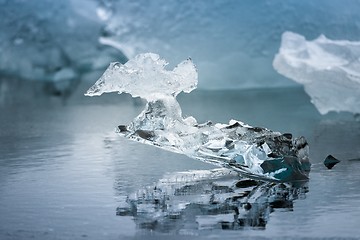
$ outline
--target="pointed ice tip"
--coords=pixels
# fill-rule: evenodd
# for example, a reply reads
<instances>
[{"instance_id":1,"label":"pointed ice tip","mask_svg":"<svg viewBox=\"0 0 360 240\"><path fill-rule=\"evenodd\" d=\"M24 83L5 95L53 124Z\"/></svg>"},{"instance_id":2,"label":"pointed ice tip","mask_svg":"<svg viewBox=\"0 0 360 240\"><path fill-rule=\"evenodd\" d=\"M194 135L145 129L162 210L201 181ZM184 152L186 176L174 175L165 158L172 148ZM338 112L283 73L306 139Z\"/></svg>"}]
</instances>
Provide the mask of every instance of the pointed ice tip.
<instances>
[{"instance_id":1,"label":"pointed ice tip","mask_svg":"<svg viewBox=\"0 0 360 240\"><path fill-rule=\"evenodd\" d=\"M101 94L99 91L98 87L97 89L95 85L92 86L92 87L88 89L86 93L83 95L87 96L91 96L89 97L94 96L100 96Z\"/></svg>"},{"instance_id":2,"label":"pointed ice tip","mask_svg":"<svg viewBox=\"0 0 360 240\"><path fill-rule=\"evenodd\" d=\"M89 97L95 96L95 95L88 91L85 93L84 92L84 96L91 96Z\"/></svg>"},{"instance_id":3,"label":"pointed ice tip","mask_svg":"<svg viewBox=\"0 0 360 240\"><path fill-rule=\"evenodd\" d=\"M91 91L91 88L87 90L84 94L84 96L92 96L90 89Z\"/></svg>"}]
</instances>

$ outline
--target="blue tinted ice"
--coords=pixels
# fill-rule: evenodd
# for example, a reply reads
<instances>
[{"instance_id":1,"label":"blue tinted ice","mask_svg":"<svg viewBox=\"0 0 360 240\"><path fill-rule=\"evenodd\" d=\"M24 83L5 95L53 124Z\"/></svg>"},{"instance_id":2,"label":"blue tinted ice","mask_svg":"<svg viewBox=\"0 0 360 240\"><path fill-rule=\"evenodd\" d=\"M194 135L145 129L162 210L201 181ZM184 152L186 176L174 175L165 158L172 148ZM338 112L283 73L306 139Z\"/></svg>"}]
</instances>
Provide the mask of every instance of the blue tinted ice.
<instances>
[{"instance_id":1,"label":"blue tinted ice","mask_svg":"<svg viewBox=\"0 0 360 240\"><path fill-rule=\"evenodd\" d=\"M307 179L306 173L309 169L308 148L306 140L302 137L293 139L291 134L283 134L259 127L253 127L237 120L230 120L228 124L206 122L199 124L194 117L183 118L181 108L175 97L181 92L190 92L196 88L198 76L196 68L190 59L181 63L171 71L164 68L168 63L156 54L146 53L137 56L123 65L119 63L112 63L98 81L88 91L85 95L94 96L109 92L129 93L134 97L140 97L147 100L146 108L128 125L119 125L118 130L119 134L130 139L162 148L171 151L183 154L196 159L233 169L241 174L255 178L286 181Z\"/></svg>"}]
</instances>

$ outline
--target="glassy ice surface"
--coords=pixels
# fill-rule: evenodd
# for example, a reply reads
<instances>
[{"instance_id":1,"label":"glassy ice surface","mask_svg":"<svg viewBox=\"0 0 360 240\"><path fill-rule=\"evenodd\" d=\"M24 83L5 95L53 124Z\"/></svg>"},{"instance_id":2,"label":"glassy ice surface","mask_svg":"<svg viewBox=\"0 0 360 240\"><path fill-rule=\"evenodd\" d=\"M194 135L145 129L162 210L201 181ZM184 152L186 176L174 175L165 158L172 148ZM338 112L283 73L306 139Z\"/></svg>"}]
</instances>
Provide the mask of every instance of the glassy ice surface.
<instances>
[{"instance_id":1,"label":"glassy ice surface","mask_svg":"<svg viewBox=\"0 0 360 240\"><path fill-rule=\"evenodd\" d=\"M130 122L145 108L141 102L134 101L129 95L105 94L99 98L89 98L82 95L90 85L80 85L78 90L63 105L58 99L39 94L42 86L21 84L13 86L11 81L6 83L9 89L17 89L17 94L7 94L4 86L2 90L0 108L0 239L155 239L207 239L211 238L234 239L281 239L338 238L353 239L359 236L360 207L360 161L352 160L360 157L360 123L354 120L352 115L331 113L323 116L318 113L302 88L291 88L239 91L194 91L190 94L179 94L177 98L182 107L183 116L193 116L201 122L211 119L215 122L223 122L235 118L282 132L291 132L295 135L305 135L312 149L309 154L312 164L308 187L286 185L282 191L280 185L253 185L256 181L248 182L248 188L242 188L247 180L233 173L221 176L208 174L215 166L177 154L127 139L113 132L119 122ZM170 196L171 203L180 202L183 195L185 205L171 221L165 217L166 211L159 218L160 224L150 229L147 218L151 221L156 217L148 212L156 207L145 201L143 206L134 193L153 192L156 185ZM134 202L139 212L142 208L145 215L125 216L122 210L128 202ZM330 154L342 161L329 170L324 166L323 161ZM217 202L216 206L225 206L212 210L209 198L212 194ZM274 192L284 204L280 209L274 202ZM261 215L267 221L261 226L254 226ZM234 205L240 210L235 222L236 212ZM202 192L205 200L200 202ZM246 197L246 189L251 191ZM232 227L234 222L234 230L226 230ZM230 211L224 210L229 205Z\"/></svg>"},{"instance_id":2,"label":"glassy ice surface","mask_svg":"<svg viewBox=\"0 0 360 240\"><path fill-rule=\"evenodd\" d=\"M304 36L290 32L285 32L282 36L281 46L278 53L275 57L273 64L275 69L281 74L299 83L304 85L305 90L311 98L313 103L322 115L332 111L347 111L356 114L360 114L360 42L341 40L331 40L322 35L316 39L311 41L307 41Z\"/></svg>"},{"instance_id":3,"label":"glassy ice surface","mask_svg":"<svg viewBox=\"0 0 360 240\"><path fill-rule=\"evenodd\" d=\"M227 124L223 124L208 122L199 124L193 116L183 118L181 108L175 97L182 91L187 93L196 88L198 75L194 64L189 60L182 62L171 71L165 69L167 62L158 55L151 53L138 55L123 65L119 63L112 63L101 77L87 92L86 96L97 96L108 92L128 93L135 97L140 97L147 100L146 108L128 126L120 125L117 132L130 139L153 145L168 150L184 154L190 157L225 167L231 168L243 174L259 178L286 181L305 180L310 167L308 156L308 145L304 137L292 139L292 134L282 134L263 128L250 126L240 121L232 120Z\"/></svg>"}]
</instances>

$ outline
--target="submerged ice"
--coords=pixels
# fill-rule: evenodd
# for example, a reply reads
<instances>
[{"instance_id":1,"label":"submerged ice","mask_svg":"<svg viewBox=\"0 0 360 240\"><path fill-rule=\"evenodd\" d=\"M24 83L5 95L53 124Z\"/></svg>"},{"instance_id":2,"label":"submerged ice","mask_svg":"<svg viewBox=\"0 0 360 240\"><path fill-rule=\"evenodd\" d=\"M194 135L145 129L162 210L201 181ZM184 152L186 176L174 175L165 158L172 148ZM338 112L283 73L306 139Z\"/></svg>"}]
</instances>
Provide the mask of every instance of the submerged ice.
<instances>
[{"instance_id":1,"label":"submerged ice","mask_svg":"<svg viewBox=\"0 0 360 240\"><path fill-rule=\"evenodd\" d=\"M313 103L322 115L332 111L348 111L356 114L360 112L360 42L353 42L344 40L338 41L329 40L323 35L312 41L306 41L305 37L291 32L285 32L282 36L282 40L280 49L274 60L273 65L276 70L281 74L299 83L304 85L305 90L311 98Z\"/></svg>"},{"instance_id":2,"label":"submerged ice","mask_svg":"<svg viewBox=\"0 0 360 240\"><path fill-rule=\"evenodd\" d=\"M288 181L307 179L307 173L309 169L308 148L307 141L302 137L293 139L291 134L283 134L263 128L250 126L240 121L232 120L226 124L208 122L199 124L194 117L183 118L181 108L175 97L182 91L188 93L197 87L198 77L196 68L190 59L182 62L172 70L165 69L167 62L158 55L151 53L138 55L123 65L119 63L112 63L97 82L87 91L86 96L96 96L109 92L128 93L135 97L140 97L147 100L146 108L128 125L119 125L118 130L119 134L133 140L152 145L171 151L184 154L190 157L232 169L246 176L255 178Z\"/></svg>"}]
</instances>

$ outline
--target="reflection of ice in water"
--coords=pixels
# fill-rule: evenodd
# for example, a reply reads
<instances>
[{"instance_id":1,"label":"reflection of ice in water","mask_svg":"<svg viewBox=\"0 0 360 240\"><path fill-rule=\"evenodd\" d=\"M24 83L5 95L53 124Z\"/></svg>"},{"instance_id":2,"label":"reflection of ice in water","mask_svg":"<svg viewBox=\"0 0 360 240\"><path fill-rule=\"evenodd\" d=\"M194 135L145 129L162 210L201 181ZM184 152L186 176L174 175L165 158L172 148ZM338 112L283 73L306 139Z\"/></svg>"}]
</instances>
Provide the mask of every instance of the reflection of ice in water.
<instances>
[{"instance_id":1,"label":"reflection of ice in water","mask_svg":"<svg viewBox=\"0 0 360 240\"><path fill-rule=\"evenodd\" d=\"M307 191L307 185L294 186L290 184L265 182L246 178L240 179L235 172L222 168L221 169L192 171L168 174L156 184L137 191L119 206L117 210L117 215L124 216L133 216L138 228L165 232L185 234L194 233L199 230L214 229L240 229L247 227L265 228L271 212L277 208L292 210L294 199L304 198Z\"/></svg>"},{"instance_id":2,"label":"reflection of ice in water","mask_svg":"<svg viewBox=\"0 0 360 240\"><path fill-rule=\"evenodd\" d=\"M127 126L119 125L118 132L127 138L149 144L171 151L184 154L190 157L233 169L253 178L264 178L274 180L290 181L307 179L307 172L309 170L308 149L307 141L302 137L293 139L291 134L283 134L263 128L250 126L240 121L232 120L227 124L214 124L210 122L200 124L192 117L183 118L181 108L175 97L182 91L187 93L196 88L198 76L196 68L190 59L183 62L171 71L165 69L167 62L155 54L148 53L138 55L124 65L117 63L112 63L98 81L88 91L85 95L96 96L109 92L129 93L134 97L140 97L147 100L146 108Z\"/></svg>"}]
</instances>

